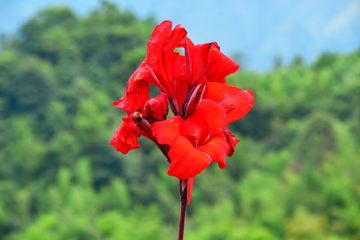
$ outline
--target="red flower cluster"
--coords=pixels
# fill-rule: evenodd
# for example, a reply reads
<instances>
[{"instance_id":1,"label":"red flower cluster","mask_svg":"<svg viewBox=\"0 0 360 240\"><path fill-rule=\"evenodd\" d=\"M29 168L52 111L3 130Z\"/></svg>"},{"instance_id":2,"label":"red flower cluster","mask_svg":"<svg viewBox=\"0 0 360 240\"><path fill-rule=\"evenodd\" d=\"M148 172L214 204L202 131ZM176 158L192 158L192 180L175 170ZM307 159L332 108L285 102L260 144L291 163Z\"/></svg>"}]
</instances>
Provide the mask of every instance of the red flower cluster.
<instances>
[{"instance_id":1,"label":"red flower cluster","mask_svg":"<svg viewBox=\"0 0 360 240\"><path fill-rule=\"evenodd\" d=\"M254 100L254 94L249 89L245 91L237 87L227 85L225 77L237 71L239 65L222 53L216 42L195 45L187 36L186 30L178 24L172 31L172 21L165 21L155 27L147 47L147 57L129 79L125 94L120 100L112 103L123 110L128 114L113 136L110 143L119 151L125 154L130 150L140 147L137 140L142 135L155 142L167 158L170 163L168 174L184 180L188 179L188 204L190 201L193 178L207 167L212 161L216 161L221 169L226 167L225 158L233 154L238 140L227 128L228 123L233 122L245 116L253 106ZM162 92L156 97L149 99L149 83L159 88ZM184 48L185 56L176 52L174 48ZM172 117L167 118L169 104L173 113Z\"/></svg>"}]
</instances>

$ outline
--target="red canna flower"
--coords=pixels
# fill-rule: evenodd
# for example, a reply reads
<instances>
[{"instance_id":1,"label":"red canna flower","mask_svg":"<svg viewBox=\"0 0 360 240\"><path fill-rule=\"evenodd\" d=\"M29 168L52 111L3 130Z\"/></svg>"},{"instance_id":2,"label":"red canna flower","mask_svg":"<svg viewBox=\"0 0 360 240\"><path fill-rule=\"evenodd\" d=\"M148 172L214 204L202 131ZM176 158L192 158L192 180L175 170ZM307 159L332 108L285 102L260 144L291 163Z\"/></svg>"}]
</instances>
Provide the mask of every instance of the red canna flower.
<instances>
[{"instance_id":1,"label":"red canna flower","mask_svg":"<svg viewBox=\"0 0 360 240\"><path fill-rule=\"evenodd\" d=\"M181 180L183 188L187 188L187 202L190 203L194 177L201 172L215 160L221 169L226 167L226 156L232 156L239 140L227 129L227 125L245 116L253 106L254 100L254 94L249 89L245 91L237 87L227 85L226 76L237 71L239 65L221 52L220 48L216 42L195 45L187 36L186 30L178 24L172 31L172 21L165 21L155 27L147 46L147 56L130 78L124 96L112 104L126 112L127 116L113 136L110 143L119 151L125 154L132 149L140 147L137 140L142 135L155 142L170 163L168 174ZM157 97L149 99L149 83L159 88L161 92ZM185 56L173 50L177 48L184 48ZM173 117L166 118L169 110L168 104L173 112Z\"/></svg>"}]
</instances>

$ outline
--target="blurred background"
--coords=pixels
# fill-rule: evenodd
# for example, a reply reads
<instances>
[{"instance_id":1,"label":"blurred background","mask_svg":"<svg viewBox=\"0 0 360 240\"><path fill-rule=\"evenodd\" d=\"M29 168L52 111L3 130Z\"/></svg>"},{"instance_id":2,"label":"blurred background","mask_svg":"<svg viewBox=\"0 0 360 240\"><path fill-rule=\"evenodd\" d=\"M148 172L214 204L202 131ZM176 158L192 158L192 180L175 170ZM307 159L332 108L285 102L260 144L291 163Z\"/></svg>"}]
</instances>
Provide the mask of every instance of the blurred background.
<instances>
[{"instance_id":1,"label":"blurred background","mask_svg":"<svg viewBox=\"0 0 360 240\"><path fill-rule=\"evenodd\" d=\"M141 138L142 147L123 155L110 146L109 141L122 120L123 113L111 104L124 94L127 80L146 55L146 44L155 25L167 18L185 27L194 43L218 42L223 52L241 64L240 71L228 77L228 83L255 92L255 105L248 115L229 126L240 141L233 157L227 159L228 167L221 171L215 163L195 178L192 202L187 211L184 239L245 240L356 240L360 237L360 1L279 1L200 1L129 1L18 0L0 2L0 239L9 240L176 239L179 213L178 180L166 174L168 163L152 142Z\"/></svg>"}]
</instances>

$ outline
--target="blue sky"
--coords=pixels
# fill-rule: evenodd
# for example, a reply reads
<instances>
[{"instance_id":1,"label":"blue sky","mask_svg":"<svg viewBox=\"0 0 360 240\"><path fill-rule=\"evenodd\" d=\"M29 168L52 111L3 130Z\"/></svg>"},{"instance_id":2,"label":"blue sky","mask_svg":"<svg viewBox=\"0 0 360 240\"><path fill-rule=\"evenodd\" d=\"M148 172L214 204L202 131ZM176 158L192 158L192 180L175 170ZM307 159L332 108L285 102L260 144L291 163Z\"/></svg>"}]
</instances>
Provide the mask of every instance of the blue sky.
<instances>
[{"instance_id":1,"label":"blue sky","mask_svg":"<svg viewBox=\"0 0 360 240\"><path fill-rule=\"evenodd\" d=\"M274 56L281 56L285 63L289 63L297 54L301 55L309 65L324 51L330 52L347 53L360 47L360 0L273 0L269 1L265 0L175 0L171 1L155 0L150 1L142 0L112 0L121 9L129 9L142 19L152 14L158 23L165 19L170 19L176 24L181 24L187 29L189 37L196 43L201 43L215 41L220 45L221 49L225 54L230 55L237 51L242 53L245 57L244 67L258 71L267 71L272 68ZM84 16L99 5L99 0L0 0L0 33L14 33L25 22L40 10L50 6L67 5L80 16Z\"/></svg>"}]
</instances>

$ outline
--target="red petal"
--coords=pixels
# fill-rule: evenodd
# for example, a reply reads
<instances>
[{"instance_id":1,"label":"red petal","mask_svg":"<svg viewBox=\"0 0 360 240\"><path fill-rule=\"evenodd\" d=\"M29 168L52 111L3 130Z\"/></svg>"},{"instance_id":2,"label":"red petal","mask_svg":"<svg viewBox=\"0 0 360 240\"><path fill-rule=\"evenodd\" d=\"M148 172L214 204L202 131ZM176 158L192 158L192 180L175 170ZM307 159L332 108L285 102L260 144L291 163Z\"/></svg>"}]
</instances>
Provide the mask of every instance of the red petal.
<instances>
[{"instance_id":1,"label":"red petal","mask_svg":"<svg viewBox=\"0 0 360 240\"><path fill-rule=\"evenodd\" d=\"M180 25L177 25L174 29L169 37L162 47L164 52L166 55L172 52L182 39L187 35L187 31Z\"/></svg>"},{"instance_id":2,"label":"red petal","mask_svg":"<svg viewBox=\"0 0 360 240\"><path fill-rule=\"evenodd\" d=\"M167 120L156 122L152 124L151 130L154 136L158 141L161 144L171 144L174 140L179 134L181 125L182 124L184 120L179 116L174 116L167 119Z\"/></svg>"},{"instance_id":3,"label":"red petal","mask_svg":"<svg viewBox=\"0 0 360 240\"><path fill-rule=\"evenodd\" d=\"M147 82L143 81L138 87L137 92L137 99L141 108L143 107L147 100L149 100L149 84Z\"/></svg>"},{"instance_id":4,"label":"red petal","mask_svg":"<svg viewBox=\"0 0 360 240\"><path fill-rule=\"evenodd\" d=\"M165 91L171 96L173 91L172 89L176 86L171 86L174 79L184 62L184 57L173 51L174 49L187 34L186 30L179 25L172 31L171 30L172 25L171 21L165 21L155 27L150 40L148 43L147 58L147 64L152 70L156 76L161 86L159 88Z\"/></svg>"},{"instance_id":5,"label":"red petal","mask_svg":"<svg viewBox=\"0 0 360 240\"><path fill-rule=\"evenodd\" d=\"M217 103L219 103L225 99L225 95L227 87L226 81L225 80L221 82L212 82L206 81L206 85L204 94L203 99L206 99L211 100Z\"/></svg>"},{"instance_id":6,"label":"red petal","mask_svg":"<svg viewBox=\"0 0 360 240\"><path fill-rule=\"evenodd\" d=\"M222 169L226 167L226 162L225 164L226 157L230 152L230 147L227 141L225 134L222 132L217 132L213 134L209 134L209 136L205 141L205 145L199 146L197 149L206 153L215 161L218 162L219 167Z\"/></svg>"},{"instance_id":7,"label":"red petal","mask_svg":"<svg viewBox=\"0 0 360 240\"><path fill-rule=\"evenodd\" d=\"M191 39L186 36L179 42L179 43L177 47L181 48L179 47L185 48L186 43L191 51L194 47L194 43L191 40Z\"/></svg>"},{"instance_id":8,"label":"red petal","mask_svg":"<svg viewBox=\"0 0 360 240\"><path fill-rule=\"evenodd\" d=\"M205 127L206 132L210 132L215 131L218 129L225 129L227 125L226 117L226 113L224 109L213 101L207 100L205 100L205 99L201 101L194 117L205 119L204 120L206 124Z\"/></svg>"},{"instance_id":9,"label":"red petal","mask_svg":"<svg viewBox=\"0 0 360 240\"><path fill-rule=\"evenodd\" d=\"M203 133L216 131L218 129L225 129L227 125L225 109L214 102L209 100L205 99L201 100L197 110L190 115L182 125L181 130L181 134L189 139L190 136L195 138L197 143L201 138Z\"/></svg>"},{"instance_id":10,"label":"red petal","mask_svg":"<svg viewBox=\"0 0 360 240\"><path fill-rule=\"evenodd\" d=\"M130 77L127 84L126 92L128 93L132 93L136 92L140 84L143 80L148 81L148 82L152 80L151 74L149 70L146 66L146 59L145 59L136 70Z\"/></svg>"},{"instance_id":11,"label":"red petal","mask_svg":"<svg viewBox=\"0 0 360 240\"><path fill-rule=\"evenodd\" d=\"M188 118L181 126L180 130L180 134L185 137L195 146L197 146L204 132L205 125L203 119L199 119L194 117L192 118Z\"/></svg>"},{"instance_id":12,"label":"red petal","mask_svg":"<svg viewBox=\"0 0 360 240\"><path fill-rule=\"evenodd\" d=\"M206 75L206 78L210 81L223 81L223 78L237 71L239 67L239 65L234 61L222 53L221 54L220 49L217 44L218 43L213 42L211 45L209 53L208 67Z\"/></svg>"},{"instance_id":13,"label":"red petal","mask_svg":"<svg viewBox=\"0 0 360 240\"><path fill-rule=\"evenodd\" d=\"M122 152L123 154L127 154L130 150L141 147L139 146L137 139L141 136L131 130L128 125L127 122L123 121L122 123L116 131L113 136L110 142L111 145L118 151Z\"/></svg>"},{"instance_id":14,"label":"red petal","mask_svg":"<svg viewBox=\"0 0 360 240\"><path fill-rule=\"evenodd\" d=\"M162 48L171 33L172 22L167 20L156 26L147 45L147 63L154 73L158 79L163 88L171 95L171 87L166 75L164 66L165 60L163 55Z\"/></svg>"},{"instance_id":15,"label":"red petal","mask_svg":"<svg viewBox=\"0 0 360 240\"><path fill-rule=\"evenodd\" d=\"M152 65L156 65L159 60L159 55L164 44L168 37L171 32L172 24L172 22L168 20L165 20L154 28L150 40L148 41L147 48L148 46L147 53L148 63L152 68Z\"/></svg>"},{"instance_id":16,"label":"red petal","mask_svg":"<svg viewBox=\"0 0 360 240\"><path fill-rule=\"evenodd\" d=\"M199 44L195 45L192 51L188 51L190 52L191 62L191 70L192 82L191 86L193 85L197 85L197 84L205 74L207 70L208 66L208 60L211 43L208 43L204 44Z\"/></svg>"},{"instance_id":17,"label":"red petal","mask_svg":"<svg viewBox=\"0 0 360 240\"><path fill-rule=\"evenodd\" d=\"M221 104L224 108L228 108L232 106L235 106L235 108L227 113L229 123L233 122L243 117L250 111L253 106L254 102L254 95L252 91L250 90L243 91L243 90L237 87L231 86L227 86L227 91L225 97L225 101Z\"/></svg>"},{"instance_id":18,"label":"red petal","mask_svg":"<svg viewBox=\"0 0 360 240\"><path fill-rule=\"evenodd\" d=\"M137 98L137 94L135 93L136 94L125 93L123 97L120 100L116 101L113 102L113 106L120 108L128 114L129 114L137 109L140 109L141 107Z\"/></svg>"},{"instance_id":19,"label":"red petal","mask_svg":"<svg viewBox=\"0 0 360 240\"><path fill-rule=\"evenodd\" d=\"M120 108L128 114L138 109L142 109L145 103L149 98L149 86L147 82L142 82L136 87L138 87L136 91L132 93L130 92L125 93L123 97L120 100L113 102L113 106Z\"/></svg>"},{"instance_id":20,"label":"red petal","mask_svg":"<svg viewBox=\"0 0 360 240\"><path fill-rule=\"evenodd\" d=\"M192 194L193 186L194 178L188 178L187 189L187 202L189 206L190 203Z\"/></svg>"},{"instance_id":21,"label":"red petal","mask_svg":"<svg viewBox=\"0 0 360 240\"><path fill-rule=\"evenodd\" d=\"M182 74L183 69L182 68L184 64L185 59L184 56L183 56L176 52L171 51L171 53L167 55L164 65L166 73L167 85L171 86L172 89L170 93L170 95L173 91L176 96L176 92L177 90L176 87L176 78L184 74L183 72Z\"/></svg>"},{"instance_id":22,"label":"red petal","mask_svg":"<svg viewBox=\"0 0 360 240\"><path fill-rule=\"evenodd\" d=\"M178 113L182 115L182 105L183 105L186 92L187 88L187 81L184 79L177 78L175 81L176 81L176 90L175 88L176 99L179 107L180 113Z\"/></svg>"},{"instance_id":23,"label":"red petal","mask_svg":"<svg viewBox=\"0 0 360 240\"><path fill-rule=\"evenodd\" d=\"M225 109L221 107L221 106L214 102L209 100L204 99L202 100L201 100L197 110L187 118L190 120L194 120L198 122L204 121L204 128L205 126L204 132L211 132L216 131L216 130L221 128L222 129L226 128L227 124L226 117L226 113Z\"/></svg>"},{"instance_id":24,"label":"red petal","mask_svg":"<svg viewBox=\"0 0 360 240\"><path fill-rule=\"evenodd\" d=\"M130 78L127 84L126 92L124 96L120 100L113 102L113 105L122 109L128 114L138 109L141 109L149 98L149 86L148 82L142 80L145 80L145 78L152 78L147 68L142 67L145 65L145 59L140 66Z\"/></svg>"},{"instance_id":25,"label":"red petal","mask_svg":"<svg viewBox=\"0 0 360 240\"><path fill-rule=\"evenodd\" d=\"M175 176L180 179L192 178L204 170L212 161L210 157L205 153L196 149L190 142L189 140L181 136L177 136L173 142L170 147L169 156L171 160L170 165L168 171L168 175Z\"/></svg>"},{"instance_id":26,"label":"red petal","mask_svg":"<svg viewBox=\"0 0 360 240\"><path fill-rule=\"evenodd\" d=\"M219 167L223 170L226 166L226 162L225 164L226 157L228 154L230 148L229 148L227 143L227 148L223 148L223 147L217 144L209 144L207 145L201 146L197 148L199 150L204 152L210 156L212 160L218 162Z\"/></svg>"},{"instance_id":27,"label":"red petal","mask_svg":"<svg viewBox=\"0 0 360 240\"><path fill-rule=\"evenodd\" d=\"M169 110L168 107L168 101L167 97L165 93L161 92L157 97L149 99L145 104L144 110L145 114L145 118L150 119L163 120L165 119L167 115Z\"/></svg>"}]
</instances>

